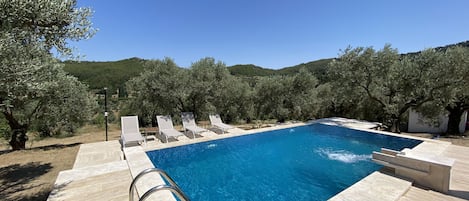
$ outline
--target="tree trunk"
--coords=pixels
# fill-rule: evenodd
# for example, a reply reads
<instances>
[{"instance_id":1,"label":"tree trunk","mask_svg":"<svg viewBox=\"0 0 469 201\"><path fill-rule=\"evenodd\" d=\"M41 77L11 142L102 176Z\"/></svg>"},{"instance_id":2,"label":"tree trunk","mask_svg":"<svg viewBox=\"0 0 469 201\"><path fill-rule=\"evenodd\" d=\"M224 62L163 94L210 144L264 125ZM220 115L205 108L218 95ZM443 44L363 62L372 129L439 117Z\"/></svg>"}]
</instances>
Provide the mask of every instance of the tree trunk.
<instances>
[{"instance_id":1,"label":"tree trunk","mask_svg":"<svg viewBox=\"0 0 469 201\"><path fill-rule=\"evenodd\" d=\"M394 119L392 121L391 129L390 131L394 133L400 133L400 120Z\"/></svg>"},{"instance_id":2,"label":"tree trunk","mask_svg":"<svg viewBox=\"0 0 469 201\"><path fill-rule=\"evenodd\" d=\"M464 112L463 108L459 107L449 107L449 106L445 109L449 111L449 116L447 129L446 134L460 134L459 130L459 126L461 119L461 117Z\"/></svg>"},{"instance_id":3,"label":"tree trunk","mask_svg":"<svg viewBox=\"0 0 469 201\"><path fill-rule=\"evenodd\" d=\"M9 142L13 150L20 150L25 149L25 144L28 139L27 134L26 136L28 126L25 124L21 124L16 120L11 112L12 111L5 111L3 113L9 125L12 132L12 134L11 138Z\"/></svg>"},{"instance_id":4,"label":"tree trunk","mask_svg":"<svg viewBox=\"0 0 469 201\"><path fill-rule=\"evenodd\" d=\"M26 134L26 129L12 129L12 134L11 139L9 143L11 146L13 150L20 150L25 149L25 145L28 138Z\"/></svg>"},{"instance_id":5,"label":"tree trunk","mask_svg":"<svg viewBox=\"0 0 469 201\"><path fill-rule=\"evenodd\" d=\"M392 115L391 118L391 122L392 122L391 126L390 131L394 133L400 133L400 129L401 115L397 116L396 115Z\"/></svg>"}]
</instances>

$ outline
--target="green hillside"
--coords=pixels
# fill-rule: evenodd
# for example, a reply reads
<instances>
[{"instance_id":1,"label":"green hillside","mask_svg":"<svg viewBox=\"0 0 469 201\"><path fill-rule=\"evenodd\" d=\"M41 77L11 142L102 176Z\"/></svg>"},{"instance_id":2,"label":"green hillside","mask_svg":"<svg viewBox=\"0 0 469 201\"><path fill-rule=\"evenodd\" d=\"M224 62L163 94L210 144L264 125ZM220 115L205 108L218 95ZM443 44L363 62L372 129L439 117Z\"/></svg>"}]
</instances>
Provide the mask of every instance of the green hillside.
<instances>
[{"instance_id":1,"label":"green hillside","mask_svg":"<svg viewBox=\"0 0 469 201\"><path fill-rule=\"evenodd\" d=\"M93 90L104 89L102 88L107 87L113 91L119 89L124 92L125 88L125 82L131 78L136 76L143 71L143 60L138 58L132 58L113 62L78 62L70 61L64 62L65 64L64 70L72 75L76 77L81 81L89 86Z\"/></svg>"},{"instance_id":2,"label":"green hillside","mask_svg":"<svg viewBox=\"0 0 469 201\"><path fill-rule=\"evenodd\" d=\"M256 76L268 76L277 74L277 72L276 70L264 68L250 64L246 64L248 65L236 65L229 67L228 68L231 74L237 76L245 76L249 77Z\"/></svg>"},{"instance_id":3,"label":"green hillside","mask_svg":"<svg viewBox=\"0 0 469 201\"><path fill-rule=\"evenodd\" d=\"M328 64L334 59L320 59L322 60L313 61L306 63L304 63L290 67L283 68L276 70L264 68L250 64L246 65L235 65L228 68L232 75L239 76L249 77L260 76L283 75L289 75L294 74L299 72L301 68L305 68L314 74L319 80L324 81L326 71Z\"/></svg>"},{"instance_id":4,"label":"green hillside","mask_svg":"<svg viewBox=\"0 0 469 201\"><path fill-rule=\"evenodd\" d=\"M330 58L328 59L323 59L300 64L295 66L283 68L278 70L278 74L285 75L293 74L298 73L301 68L304 68L309 71L313 73L312 74L318 78L321 83L326 82L326 73L328 64L334 59Z\"/></svg>"},{"instance_id":5,"label":"green hillside","mask_svg":"<svg viewBox=\"0 0 469 201\"><path fill-rule=\"evenodd\" d=\"M451 47L458 46L466 48L469 48L469 39L468 41L460 42L461 43L452 44L444 46L434 48L435 50L440 51L444 51L449 48ZM422 52L420 51L416 52L411 52L403 54L401 55L406 55L411 56L416 55Z\"/></svg>"}]
</instances>

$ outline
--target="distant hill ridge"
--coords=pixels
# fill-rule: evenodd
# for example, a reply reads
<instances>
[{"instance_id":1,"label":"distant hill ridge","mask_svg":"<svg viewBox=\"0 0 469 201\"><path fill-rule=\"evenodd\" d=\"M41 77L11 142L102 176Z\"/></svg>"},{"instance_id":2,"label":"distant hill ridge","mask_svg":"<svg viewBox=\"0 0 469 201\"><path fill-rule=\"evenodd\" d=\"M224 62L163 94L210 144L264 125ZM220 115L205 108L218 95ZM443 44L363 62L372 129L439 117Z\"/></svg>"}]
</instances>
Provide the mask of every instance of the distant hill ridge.
<instances>
[{"instance_id":1,"label":"distant hill ridge","mask_svg":"<svg viewBox=\"0 0 469 201\"><path fill-rule=\"evenodd\" d=\"M91 90L100 90L106 87L113 92L118 89L120 90L121 94L125 94L125 82L126 82L133 77L138 76L143 70L143 59L135 58L124 59L124 60L108 62L104 62L84 61L80 62L72 61L68 61L64 62L64 70L72 75L76 77L82 82L88 85Z\"/></svg>"},{"instance_id":2,"label":"distant hill ridge","mask_svg":"<svg viewBox=\"0 0 469 201\"><path fill-rule=\"evenodd\" d=\"M143 71L143 62L147 60L133 57L135 58L131 58L117 61L100 62L90 61L74 62L76 61L67 61L66 60L64 70L76 77L81 81L89 85L90 89L98 90L107 87L113 90L119 89L124 92L125 88L125 82L131 78L138 75ZM228 68L231 74L235 76L248 77L280 75L288 75L297 73L301 68L305 68L314 74L319 79L320 83L325 81L325 75L328 65L334 58L328 58L299 64L294 66L277 69L273 69L265 68L251 64L242 64L230 66ZM450 47L458 45L464 47L469 47L469 40L459 43L434 48L440 50L444 50ZM410 52L402 55L411 54L417 54L420 52Z\"/></svg>"}]
</instances>

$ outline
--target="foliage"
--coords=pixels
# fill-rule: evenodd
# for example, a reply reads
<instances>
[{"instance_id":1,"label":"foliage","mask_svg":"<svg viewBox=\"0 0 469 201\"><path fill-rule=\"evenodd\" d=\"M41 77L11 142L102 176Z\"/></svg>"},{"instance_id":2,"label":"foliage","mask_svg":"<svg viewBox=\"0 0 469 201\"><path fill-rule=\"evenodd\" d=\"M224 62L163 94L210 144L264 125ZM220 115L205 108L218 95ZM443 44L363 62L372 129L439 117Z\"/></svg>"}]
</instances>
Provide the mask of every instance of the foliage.
<instances>
[{"instance_id":1,"label":"foliage","mask_svg":"<svg viewBox=\"0 0 469 201\"><path fill-rule=\"evenodd\" d=\"M103 112L98 112L100 113L96 113L94 117L93 117L91 121L93 125L94 125L100 128L104 128L105 126L105 117ZM117 121L116 114L112 111L108 111L108 124L111 123L120 123L120 121Z\"/></svg>"},{"instance_id":2,"label":"foliage","mask_svg":"<svg viewBox=\"0 0 469 201\"><path fill-rule=\"evenodd\" d=\"M136 58L130 58L125 60L117 61L100 62L86 61L79 62L73 61L65 61L65 71L66 71L75 76L81 81L89 85L90 89L100 90L107 86L111 92L118 89L122 92L120 97L125 97L126 93L125 82L138 75L143 71L143 65L147 60ZM304 68L312 73L318 80L320 84L328 83L330 79L327 72L329 63L334 59L331 58L327 59L322 59L300 64L294 66L281 68L276 70L253 65L252 64L228 66L228 69L232 75L239 77L248 82L251 86L255 84L255 77L263 76L286 75L294 75L299 73L300 69ZM469 41L465 41L460 43L434 48L439 51L444 51L448 48L456 46L469 47ZM400 56L411 56L420 54L422 52L416 52L412 53L408 53Z\"/></svg>"},{"instance_id":3,"label":"foliage","mask_svg":"<svg viewBox=\"0 0 469 201\"><path fill-rule=\"evenodd\" d=\"M71 61L64 61L65 66L64 70L76 77L81 81L88 85L93 90L101 90L105 87L109 88L109 91L114 91L118 88L121 92L120 97L124 97L127 95L125 83L132 78L137 76L144 71L144 65L148 60L136 58L124 59L126 60L104 62L82 61L83 62ZM243 81L254 82L255 78L252 77L280 75L296 75L302 67L309 71L323 83L328 82L325 78L328 63L333 59L323 59L321 60L313 61L291 67L284 68L276 70L261 67L249 64L250 65L236 65L227 67L230 74L236 77L243 79Z\"/></svg>"},{"instance_id":4,"label":"foliage","mask_svg":"<svg viewBox=\"0 0 469 201\"><path fill-rule=\"evenodd\" d=\"M88 18L91 14L91 10L86 8L75 8L76 1L30 0L16 0L10 1L0 0L0 102L1 110L11 130L11 137L10 144L14 150L25 149L26 133L37 120L43 116L50 117L53 113L58 114L52 105L60 103L50 99L61 99L60 104L65 104L61 96L51 96L55 90L62 88L78 93L73 95L77 98L70 98L74 107L80 107L82 102L88 102L86 94L79 94L84 92L84 87L75 79L70 77L64 73L61 65L51 55L50 51L54 49L63 56L72 56L72 48L68 46L67 42L91 37L96 31L90 27L91 23ZM70 122L83 117L79 112L75 117L69 116ZM47 108L52 108L53 112L49 113ZM79 108L85 112L87 108Z\"/></svg>"},{"instance_id":5,"label":"foliage","mask_svg":"<svg viewBox=\"0 0 469 201\"><path fill-rule=\"evenodd\" d=\"M91 22L88 18L92 13L91 9L87 8L75 8L76 4L76 0L61 1L55 0L0 0L0 25L3 39L7 38L19 44L48 51L54 48L60 53L66 56L72 56L72 48L68 46L67 41L77 41L83 39L90 38L96 31L91 26Z\"/></svg>"},{"instance_id":6,"label":"foliage","mask_svg":"<svg viewBox=\"0 0 469 201\"><path fill-rule=\"evenodd\" d=\"M209 113L220 113L226 121L265 119L275 118L280 121L291 120L304 120L332 116L342 116L384 122L398 131L401 120L406 119L405 115L409 108L422 108L438 102L441 107L453 102L456 94L461 94L463 80L467 80L466 52L459 48L449 48L444 52L432 50L427 50L415 55L402 56L387 44L382 50L377 51L371 48L347 48L340 57L332 62L324 79L330 82L320 83L313 73L304 68L291 75L281 75L254 77L248 79L232 76L225 65L210 58L205 58L193 63L189 69L180 68L170 59L152 61L142 74L127 84L135 96L130 99L131 108L138 114L145 114L146 119L156 125L153 119L158 114L171 114L176 115L184 111L193 111L197 118L204 118ZM439 108L433 104L432 108Z\"/></svg>"},{"instance_id":7,"label":"foliage","mask_svg":"<svg viewBox=\"0 0 469 201\"><path fill-rule=\"evenodd\" d=\"M191 104L190 111L194 111L195 115L202 117L202 116L207 117L209 113L219 113L225 121L229 122L238 120L242 118L248 118L252 113L249 107L250 95L250 87L240 79L231 75L225 64L219 61L217 62L212 58L204 58L194 63L190 67L191 81L191 95L188 97Z\"/></svg>"},{"instance_id":8,"label":"foliage","mask_svg":"<svg viewBox=\"0 0 469 201\"><path fill-rule=\"evenodd\" d=\"M0 138L9 139L11 136L10 129L8 123L4 117L2 113L0 116Z\"/></svg>"},{"instance_id":9,"label":"foliage","mask_svg":"<svg viewBox=\"0 0 469 201\"><path fill-rule=\"evenodd\" d=\"M300 72L293 76L277 76L260 78L256 87L255 98L256 111L260 119L264 119L275 118L282 122L289 119L304 120L315 118L319 112L319 108L317 95L318 91L317 92L318 81L312 74L304 69L303 68Z\"/></svg>"},{"instance_id":10,"label":"foliage","mask_svg":"<svg viewBox=\"0 0 469 201\"><path fill-rule=\"evenodd\" d=\"M190 89L188 99L188 105L187 109L194 112L195 116L201 116L210 112L214 112L214 106L210 102L216 101L217 98L215 94L219 94L220 90L225 86L220 85L224 79L227 79L230 75L224 63L220 62L215 62L214 58L204 58L192 64L190 68L190 77L188 81L190 84Z\"/></svg>"},{"instance_id":11,"label":"foliage","mask_svg":"<svg viewBox=\"0 0 469 201\"><path fill-rule=\"evenodd\" d=\"M155 60L146 62L144 66L144 72L139 76L132 79L127 83L128 90L131 92L131 97L122 115L127 114L132 114L139 115L146 122L156 125L155 115L168 114L176 115L175 120L179 119L180 112L190 111L194 113L197 118L203 117L207 118L208 113L215 112L221 113L227 121L238 119L243 115L248 114L248 110L238 105L245 103L244 99L247 99L248 89L247 85L231 75L224 64L221 62L217 62L212 58L205 58L193 63L190 69L185 69L178 67L171 59L167 58L163 60Z\"/></svg>"},{"instance_id":12,"label":"foliage","mask_svg":"<svg viewBox=\"0 0 469 201\"><path fill-rule=\"evenodd\" d=\"M144 70L139 76L132 79L127 83L127 87L130 93L128 108L125 109L125 114L130 114L137 115L147 122L152 122L152 124L156 124L155 116L158 114L173 114L186 108L185 101L189 95L188 88L188 74L187 70L179 68L171 59L167 58L163 60L153 60L145 62L144 66Z\"/></svg>"},{"instance_id":13,"label":"foliage","mask_svg":"<svg viewBox=\"0 0 469 201\"><path fill-rule=\"evenodd\" d=\"M459 134L459 124L461 115L467 110L469 109L469 90L466 88L469 84L469 48L464 48L457 46L453 46L443 49L436 49L444 55L446 65L451 66L451 70L457 75L453 79L454 83L450 91L447 92L443 98L438 98L429 102L429 103L423 105L424 107L418 109L419 112L431 120L439 114L448 113L449 120L448 121L448 127L446 133L451 134ZM469 45L469 42L461 44Z\"/></svg>"},{"instance_id":14,"label":"foliage","mask_svg":"<svg viewBox=\"0 0 469 201\"><path fill-rule=\"evenodd\" d=\"M38 106L37 110L34 114L32 123L35 130L39 131L41 136L49 136L61 134L65 132L72 135L76 130L78 128L82 126L91 119L91 116L95 100L89 95L87 87L72 76L67 75L61 70L56 73L57 77L52 80L58 84L50 86L44 96L39 100L43 106Z\"/></svg>"},{"instance_id":15,"label":"foliage","mask_svg":"<svg viewBox=\"0 0 469 201\"><path fill-rule=\"evenodd\" d=\"M365 119L371 121L375 121L382 122L383 118L383 114L380 107L369 99L365 98L356 90L350 87L343 87L342 83L338 81L334 81L318 86L318 97L320 97L321 112L321 116L325 116L328 117L333 116L337 116L355 119Z\"/></svg>"},{"instance_id":16,"label":"foliage","mask_svg":"<svg viewBox=\"0 0 469 201\"><path fill-rule=\"evenodd\" d=\"M97 113L93 118L92 120L92 124L101 128L104 128L105 126L105 118L103 113Z\"/></svg>"},{"instance_id":17,"label":"foliage","mask_svg":"<svg viewBox=\"0 0 469 201\"><path fill-rule=\"evenodd\" d=\"M424 104L433 101L443 102L455 93L454 89L461 83L461 73L466 70L454 57L461 57L462 51L451 48L444 52L439 52L432 49L426 50L415 56L411 57L401 57L396 50L387 45L382 50L376 51L372 48L347 48L339 58L331 63L330 68L330 74L335 81L335 86L358 92L351 94L355 100L356 96L365 97L373 102L378 106L383 113L383 118L388 125L392 126L393 131L399 131L399 123L410 107L419 108Z\"/></svg>"},{"instance_id":18,"label":"foliage","mask_svg":"<svg viewBox=\"0 0 469 201\"><path fill-rule=\"evenodd\" d=\"M338 59L323 59L277 70L267 69L252 65L238 65L227 67L221 62L216 62L211 58L205 58L193 63L189 69L179 67L171 60L166 59L162 61L156 60L147 61L136 58L115 62L66 62L67 70L98 89L102 89L103 80L113 88L120 88L125 81L136 74L141 74L127 83L127 89L132 90L135 96L129 98L121 109L120 114L138 114L144 117L144 121L156 125L155 114L173 114L177 122L179 111L193 111L198 119L205 119L208 113L220 113L225 120L231 121L276 118L280 120L295 119L301 120L331 116L339 116L383 122L390 126L397 125L406 118L407 108L413 107L429 115L439 113L451 106L458 108L466 101L465 96L457 98L456 94L463 94L465 84L456 85L451 78L456 72L463 73L464 68L451 68L459 58L469 58L461 53L455 54L449 52L459 52L455 47L461 45L466 47L469 41L457 44L403 55L389 46L377 51L371 48L349 48L343 52ZM307 81L307 87L293 85L304 75L314 77L315 81ZM347 63L348 67L338 67L333 65L341 65ZM428 80L438 80L433 82Z\"/></svg>"}]
</instances>

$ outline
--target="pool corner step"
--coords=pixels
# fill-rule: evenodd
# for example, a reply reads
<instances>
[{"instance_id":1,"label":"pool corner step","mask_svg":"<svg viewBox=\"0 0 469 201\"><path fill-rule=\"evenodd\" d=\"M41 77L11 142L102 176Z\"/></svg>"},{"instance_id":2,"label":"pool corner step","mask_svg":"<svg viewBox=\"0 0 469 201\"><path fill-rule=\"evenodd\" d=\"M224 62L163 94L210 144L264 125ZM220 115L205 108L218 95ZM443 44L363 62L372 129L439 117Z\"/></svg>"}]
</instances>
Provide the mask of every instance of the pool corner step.
<instances>
[{"instance_id":1,"label":"pool corner step","mask_svg":"<svg viewBox=\"0 0 469 201\"><path fill-rule=\"evenodd\" d=\"M61 171L57 177L52 190L48 197L47 201L64 200L76 201L83 200L128 200L128 187L132 179L126 161L116 161L103 164Z\"/></svg>"},{"instance_id":2,"label":"pool corner step","mask_svg":"<svg viewBox=\"0 0 469 201\"><path fill-rule=\"evenodd\" d=\"M410 181L408 181L394 177L376 171L371 174L348 188L331 198L330 201L341 201L352 200L369 201L373 201L378 199L382 201L393 201L397 200L403 196L410 188L412 184Z\"/></svg>"}]
</instances>

